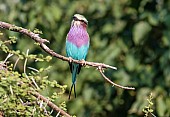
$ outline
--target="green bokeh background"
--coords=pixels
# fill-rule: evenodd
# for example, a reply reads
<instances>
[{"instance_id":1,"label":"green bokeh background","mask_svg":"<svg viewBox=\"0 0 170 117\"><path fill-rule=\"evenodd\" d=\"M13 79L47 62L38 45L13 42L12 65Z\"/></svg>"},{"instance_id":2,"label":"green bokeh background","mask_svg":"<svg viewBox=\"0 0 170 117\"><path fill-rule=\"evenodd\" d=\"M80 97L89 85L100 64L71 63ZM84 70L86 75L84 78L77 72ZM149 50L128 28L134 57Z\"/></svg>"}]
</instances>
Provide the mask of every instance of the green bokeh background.
<instances>
[{"instance_id":1,"label":"green bokeh background","mask_svg":"<svg viewBox=\"0 0 170 117\"><path fill-rule=\"evenodd\" d=\"M81 72L78 76L76 87L77 89L77 99L72 98L69 102L68 97L69 89L71 85L71 74L69 68L68 63L58 59L54 58L49 63L45 62L35 63L37 62L30 61L28 65L38 69L42 67L52 66L51 70L48 71L49 80L55 80L60 84L69 86L60 101L66 101L67 105L68 113L80 117L135 117L144 116L142 110L147 104L147 97L152 92L154 97L153 102L154 100L154 114L159 117L170 117L170 0L86 0L82 1L62 0L0 0L0 20L3 21L32 30L37 28L44 33L40 36L49 40L51 44L47 44L50 48L60 54L65 55L65 39L69 29L72 17L76 12L82 14L89 20L88 32L90 36L90 46L87 60L90 61L105 63L117 67L117 71L106 69L105 74L113 81L124 86L132 86L137 89L133 91L129 90L124 90L119 88L113 87L102 78L98 71L91 67L87 68L83 68ZM17 36L18 40L19 41L10 48L16 50L18 49L25 53L28 48L32 54L41 54L48 55L38 46L36 46L32 40L20 34L8 31L3 36ZM55 92L55 88L41 93L46 96L48 96ZM4 60L7 54L0 52L0 60ZM18 66L18 70L22 72L23 68L22 60ZM11 61L16 62L15 57Z\"/></svg>"}]
</instances>

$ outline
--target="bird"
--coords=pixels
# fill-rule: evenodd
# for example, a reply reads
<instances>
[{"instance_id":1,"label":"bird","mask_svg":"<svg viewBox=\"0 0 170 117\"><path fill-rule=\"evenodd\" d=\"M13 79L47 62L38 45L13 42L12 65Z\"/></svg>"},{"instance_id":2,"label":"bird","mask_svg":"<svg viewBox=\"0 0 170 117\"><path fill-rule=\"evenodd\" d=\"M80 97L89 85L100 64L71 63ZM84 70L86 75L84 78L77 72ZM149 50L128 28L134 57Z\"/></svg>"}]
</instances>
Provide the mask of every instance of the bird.
<instances>
[{"instance_id":1,"label":"bird","mask_svg":"<svg viewBox=\"0 0 170 117\"><path fill-rule=\"evenodd\" d=\"M71 59L69 60L73 59L83 61L87 60L86 59L86 58L88 51L90 43L89 40L90 40L89 37L87 30L88 22L86 18L83 15L79 14L74 14L72 18L71 26L66 38L66 55ZM69 62L70 70L72 74L72 84L69 93L69 100L72 92L72 88L74 88L74 93L76 99L76 86L75 88L76 81L76 77L78 73L79 75L82 66L81 64L73 63L70 60Z\"/></svg>"}]
</instances>

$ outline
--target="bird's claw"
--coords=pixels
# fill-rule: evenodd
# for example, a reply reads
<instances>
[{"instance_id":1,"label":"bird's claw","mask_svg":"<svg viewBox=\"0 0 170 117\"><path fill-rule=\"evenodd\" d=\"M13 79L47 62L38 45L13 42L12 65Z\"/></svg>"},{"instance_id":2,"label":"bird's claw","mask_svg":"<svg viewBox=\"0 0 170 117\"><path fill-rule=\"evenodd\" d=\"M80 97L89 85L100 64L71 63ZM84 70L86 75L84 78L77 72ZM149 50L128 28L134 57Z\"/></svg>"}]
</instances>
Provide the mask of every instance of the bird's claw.
<instances>
[{"instance_id":1,"label":"bird's claw","mask_svg":"<svg viewBox=\"0 0 170 117\"><path fill-rule=\"evenodd\" d=\"M80 60L82 66L86 66L86 62L83 58L82 60Z\"/></svg>"},{"instance_id":2,"label":"bird's claw","mask_svg":"<svg viewBox=\"0 0 170 117\"><path fill-rule=\"evenodd\" d=\"M69 58L69 62L71 63L73 61L71 57L67 57Z\"/></svg>"}]
</instances>

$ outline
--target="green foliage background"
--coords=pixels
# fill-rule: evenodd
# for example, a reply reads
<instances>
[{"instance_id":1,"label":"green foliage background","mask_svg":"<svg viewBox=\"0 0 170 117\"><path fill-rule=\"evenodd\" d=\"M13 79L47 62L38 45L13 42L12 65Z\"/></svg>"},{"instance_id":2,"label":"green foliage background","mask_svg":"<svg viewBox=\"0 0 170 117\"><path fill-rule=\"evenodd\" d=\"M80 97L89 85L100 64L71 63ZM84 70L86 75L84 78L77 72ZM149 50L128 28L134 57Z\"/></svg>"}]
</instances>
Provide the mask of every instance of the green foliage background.
<instances>
[{"instance_id":1,"label":"green foliage background","mask_svg":"<svg viewBox=\"0 0 170 117\"><path fill-rule=\"evenodd\" d=\"M71 19L74 14L77 13L83 14L89 21L88 31L91 39L90 43L91 43L87 59L89 61L101 62L118 67L118 71L109 70L105 70L105 74L113 81L124 86L133 86L137 89L135 91L125 90L113 87L110 84L106 83L98 71L93 68L83 68L78 78L76 86L77 90L77 99L72 98L69 102L68 97L69 89L71 85L71 76L67 62L54 58L49 62L39 62L29 61L28 65L38 69L44 67L53 66L47 73L50 81L56 80L59 84L68 86L65 93L59 101L66 101L68 113L81 117L108 117L114 116L121 117L144 116L143 109L147 104L147 97L151 91L153 93L154 107L154 114L158 116L170 116L170 0L99 0L93 1L89 0L81 1L62 0L58 1L54 0L0 0L0 20L7 22L32 30L37 28L43 32L42 37L48 39L50 42L49 47L60 54L65 55L65 39L70 26ZM4 34L4 38L11 36L15 36L18 38L17 43L10 46L11 49L25 52L29 48L31 54L39 54L48 55L38 46L36 46L32 40L18 33L1 30ZM46 96L54 93L56 89L50 88L50 90L41 93ZM23 62L21 61L17 67L19 72L23 72ZM0 51L0 61L4 60L7 55ZM14 64L16 60L14 57L12 60Z\"/></svg>"}]
</instances>

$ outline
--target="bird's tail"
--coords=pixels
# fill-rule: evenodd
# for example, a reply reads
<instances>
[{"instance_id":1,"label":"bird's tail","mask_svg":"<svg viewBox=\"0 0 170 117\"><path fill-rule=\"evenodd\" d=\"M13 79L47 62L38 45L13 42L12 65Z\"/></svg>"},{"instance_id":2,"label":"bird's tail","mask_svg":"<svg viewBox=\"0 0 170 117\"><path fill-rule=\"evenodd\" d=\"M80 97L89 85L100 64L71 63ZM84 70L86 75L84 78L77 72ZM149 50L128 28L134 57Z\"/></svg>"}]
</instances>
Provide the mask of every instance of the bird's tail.
<instances>
[{"instance_id":1,"label":"bird's tail","mask_svg":"<svg viewBox=\"0 0 170 117\"><path fill-rule=\"evenodd\" d=\"M75 89L76 77L78 68L78 64L73 63L72 66L72 84L69 94L69 100L71 95L72 89L73 87L74 89L74 93L76 99L76 89L75 91L76 87Z\"/></svg>"}]
</instances>

